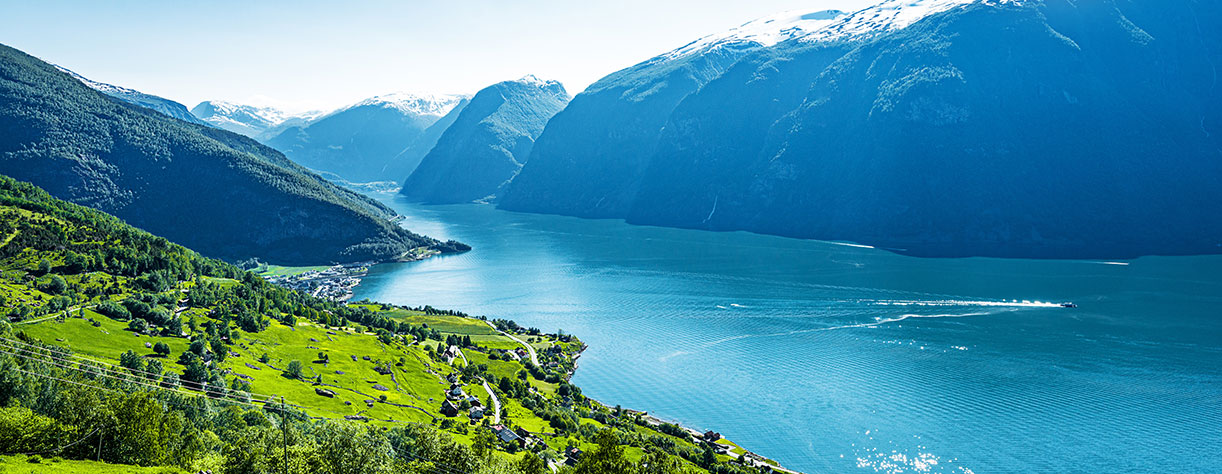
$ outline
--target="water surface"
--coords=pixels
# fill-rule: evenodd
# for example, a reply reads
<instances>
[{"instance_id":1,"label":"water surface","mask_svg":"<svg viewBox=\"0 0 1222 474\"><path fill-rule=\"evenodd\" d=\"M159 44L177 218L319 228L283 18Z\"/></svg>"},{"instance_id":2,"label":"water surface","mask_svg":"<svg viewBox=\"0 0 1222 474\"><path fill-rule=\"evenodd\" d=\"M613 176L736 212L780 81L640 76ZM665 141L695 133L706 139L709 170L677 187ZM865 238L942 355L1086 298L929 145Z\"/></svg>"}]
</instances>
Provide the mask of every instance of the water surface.
<instances>
[{"instance_id":1,"label":"water surface","mask_svg":"<svg viewBox=\"0 0 1222 474\"><path fill-rule=\"evenodd\" d=\"M1141 258L1125 262L915 258L858 246L739 233L719 233L636 226L617 221L512 213L484 205L422 206L376 195L409 218L403 224L416 232L472 244L474 252L412 263L377 265L357 290L356 297L413 305L425 304L515 320L524 325L574 333L589 344L574 380L588 396L700 428L717 430L750 449L805 472L1218 472L1222 465L1222 257ZM1076 302L1080 308L1070 309L1035 302Z\"/></svg>"}]
</instances>

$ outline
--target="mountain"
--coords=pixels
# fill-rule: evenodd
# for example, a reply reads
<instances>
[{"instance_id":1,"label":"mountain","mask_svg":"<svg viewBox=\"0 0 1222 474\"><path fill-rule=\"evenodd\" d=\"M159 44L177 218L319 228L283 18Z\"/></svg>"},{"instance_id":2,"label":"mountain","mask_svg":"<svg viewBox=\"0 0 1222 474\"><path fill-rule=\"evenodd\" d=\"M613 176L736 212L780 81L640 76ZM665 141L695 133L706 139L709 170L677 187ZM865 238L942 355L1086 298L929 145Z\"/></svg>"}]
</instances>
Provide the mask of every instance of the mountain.
<instances>
[{"instance_id":1,"label":"mountain","mask_svg":"<svg viewBox=\"0 0 1222 474\"><path fill-rule=\"evenodd\" d=\"M1222 24L1220 6L1189 1L1107 0L1095 2L1047 1L893 0L845 16L812 31L745 54L682 98L629 97L612 100L580 121L567 120L582 96L548 125L501 206L508 209L628 219L632 223L718 230L742 230L804 238L853 241L921 255L1077 258L1122 258L1148 254L1216 253L1222 250L1222 219L1211 218L1222 199L1222 107L1215 66L1221 63L1219 29L1203 26ZM580 126L647 121L652 128L626 145L604 146ZM629 87L617 72L599 88ZM667 108L664 119L636 112ZM633 162L631 169L617 169L607 163Z\"/></svg>"},{"instance_id":2,"label":"mountain","mask_svg":"<svg viewBox=\"0 0 1222 474\"><path fill-rule=\"evenodd\" d=\"M410 174L444 131L445 126L434 126L440 123L447 123L448 116L465 105L466 97L450 95L423 95L400 93L371 98L319 118L302 126L290 127L265 142L300 164L314 170L331 172L351 182L398 181Z\"/></svg>"},{"instance_id":3,"label":"mountain","mask_svg":"<svg viewBox=\"0 0 1222 474\"><path fill-rule=\"evenodd\" d=\"M90 80L68 69L58 66L54 66L59 70L69 75L89 87L116 99L153 110L173 118L191 123L200 124L205 124L191 114L183 104L157 96L143 93L136 90Z\"/></svg>"},{"instance_id":4,"label":"mountain","mask_svg":"<svg viewBox=\"0 0 1222 474\"><path fill-rule=\"evenodd\" d=\"M530 150L549 119L568 104L570 97L560 82L540 80L532 75L519 80L500 82L478 92L439 139L414 172L405 180L401 193L413 199L436 203L457 203L493 198L514 178L528 158Z\"/></svg>"},{"instance_id":5,"label":"mountain","mask_svg":"<svg viewBox=\"0 0 1222 474\"><path fill-rule=\"evenodd\" d=\"M257 107L216 100L202 102L190 110L192 116L216 127L263 141L276 135L289 127L305 125L323 113L317 112L309 112L302 114L289 114L273 107Z\"/></svg>"},{"instance_id":6,"label":"mountain","mask_svg":"<svg viewBox=\"0 0 1222 474\"><path fill-rule=\"evenodd\" d=\"M842 16L842 11L828 11L780 14L750 22L727 32L708 36L603 78L575 97L566 108L553 118L535 143L528 161L537 163L525 166L502 198L501 207L515 210L565 214L586 217L623 217L631 206L633 195L651 156L661 129L670 113L687 96L718 76L738 60L751 52L820 28Z\"/></svg>"},{"instance_id":7,"label":"mountain","mask_svg":"<svg viewBox=\"0 0 1222 474\"><path fill-rule=\"evenodd\" d=\"M221 130L176 120L144 108L113 99L86 86L52 66L9 47L0 45L0 174L35 183L57 197L103 210L149 231L189 245L209 256L230 259L256 257L277 263L296 264L395 259L418 247L430 247L446 251L460 248L408 232L389 221L396 214L377 202L336 186L292 163L279 153L248 138Z\"/></svg>"}]
</instances>

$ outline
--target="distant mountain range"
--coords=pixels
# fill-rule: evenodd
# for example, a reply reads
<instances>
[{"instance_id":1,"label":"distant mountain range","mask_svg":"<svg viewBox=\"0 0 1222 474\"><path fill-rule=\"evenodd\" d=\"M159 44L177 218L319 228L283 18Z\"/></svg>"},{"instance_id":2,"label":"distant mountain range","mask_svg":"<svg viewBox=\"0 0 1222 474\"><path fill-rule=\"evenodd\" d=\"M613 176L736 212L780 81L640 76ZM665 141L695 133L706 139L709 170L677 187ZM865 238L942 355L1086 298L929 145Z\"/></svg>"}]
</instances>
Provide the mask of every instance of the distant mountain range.
<instances>
[{"instance_id":1,"label":"distant mountain range","mask_svg":"<svg viewBox=\"0 0 1222 474\"><path fill-rule=\"evenodd\" d=\"M479 91L440 137L432 149L402 186L402 194L417 200L436 203L455 203L494 199L517 174L527 159L534 142L550 118L566 106L570 97L560 82L540 80L532 75L522 79L498 83Z\"/></svg>"},{"instance_id":2,"label":"distant mountain range","mask_svg":"<svg viewBox=\"0 0 1222 474\"><path fill-rule=\"evenodd\" d=\"M290 127L304 125L324 114L321 112L309 112L301 114L289 114L273 107L258 107L233 103L224 101L213 100L202 102L190 110L191 114L203 122L222 129L250 137L260 141L265 141Z\"/></svg>"},{"instance_id":3,"label":"distant mountain range","mask_svg":"<svg viewBox=\"0 0 1222 474\"><path fill-rule=\"evenodd\" d=\"M805 238L852 241L928 256L1099 257L1222 252L1222 219L1215 218L1222 198L1222 101L1217 75L1222 53L1222 6L1216 3L1175 0L1024 1L1002 0L889 0L861 11L798 13L753 22L728 33L711 36L606 77L583 92L549 122L499 206L511 210L626 219L632 223L716 230L743 230Z\"/></svg>"},{"instance_id":4,"label":"distant mountain range","mask_svg":"<svg viewBox=\"0 0 1222 474\"><path fill-rule=\"evenodd\" d=\"M392 222L393 211L371 199L339 187L291 162L277 151L231 132L167 117L164 113L131 103L132 94L100 93L96 84L86 82L12 48L0 44L0 173L34 183L56 196L119 216L132 224L197 249L206 255L234 260L255 257L287 265L396 259L421 246L449 252L466 248L460 244L440 242L408 232Z\"/></svg>"},{"instance_id":5,"label":"distant mountain range","mask_svg":"<svg viewBox=\"0 0 1222 474\"><path fill-rule=\"evenodd\" d=\"M329 172L353 182L388 181L400 181L410 174L468 101L464 96L444 95L392 94L368 99L318 118L302 125L289 127L263 142L281 151L296 162L314 170Z\"/></svg>"},{"instance_id":6,"label":"distant mountain range","mask_svg":"<svg viewBox=\"0 0 1222 474\"><path fill-rule=\"evenodd\" d=\"M173 118L196 124L205 124L194 115L182 104L168 99L127 88L99 82L86 78L68 69L58 66L54 66L59 70L69 75L83 84L116 99L153 110Z\"/></svg>"}]
</instances>

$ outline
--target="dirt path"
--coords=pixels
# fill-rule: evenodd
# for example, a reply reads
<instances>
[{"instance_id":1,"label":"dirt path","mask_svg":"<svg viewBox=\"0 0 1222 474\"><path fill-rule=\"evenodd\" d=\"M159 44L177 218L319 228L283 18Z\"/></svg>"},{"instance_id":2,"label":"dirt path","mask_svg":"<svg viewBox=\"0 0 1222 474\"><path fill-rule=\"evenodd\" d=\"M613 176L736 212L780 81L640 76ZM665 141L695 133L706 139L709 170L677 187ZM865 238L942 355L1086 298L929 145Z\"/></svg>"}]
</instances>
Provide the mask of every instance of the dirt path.
<instances>
[{"instance_id":1,"label":"dirt path","mask_svg":"<svg viewBox=\"0 0 1222 474\"><path fill-rule=\"evenodd\" d=\"M62 313L58 312L56 313L42 318L17 322L13 325L29 324L33 324L53 319L59 317ZM94 305L83 306L75 308L70 308L65 310L70 318L71 312L75 311L79 312L84 309L91 309L97 306L97 304L92 304Z\"/></svg>"}]
</instances>

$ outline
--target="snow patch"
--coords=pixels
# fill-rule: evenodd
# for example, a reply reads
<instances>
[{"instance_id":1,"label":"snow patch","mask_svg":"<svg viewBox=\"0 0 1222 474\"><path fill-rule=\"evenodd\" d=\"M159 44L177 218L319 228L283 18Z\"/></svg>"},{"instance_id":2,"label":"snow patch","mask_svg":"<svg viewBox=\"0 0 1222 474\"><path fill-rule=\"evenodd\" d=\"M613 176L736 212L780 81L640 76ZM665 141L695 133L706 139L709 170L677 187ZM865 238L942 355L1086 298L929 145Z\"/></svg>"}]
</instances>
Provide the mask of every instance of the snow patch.
<instances>
[{"instance_id":1,"label":"snow patch","mask_svg":"<svg viewBox=\"0 0 1222 474\"><path fill-rule=\"evenodd\" d=\"M1020 5L1026 0L887 0L840 18L809 34L803 36L800 41L810 43L863 39L884 33L903 29L927 17L956 8L961 8L971 4L999 5L1006 4Z\"/></svg>"},{"instance_id":2,"label":"snow patch","mask_svg":"<svg viewBox=\"0 0 1222 474\"><path fill-rule=\"evenodd\" d=\"M804 10L783 12L751 21L726 32L706 36L664 55L664 59L675 59L697 54L728 45L755 45L761 47L769 47L790 39L801 37L824 28L847 14L839 10L825 10L814 12Z\"/></svg>"},{"instance_id":3,"label":"snow patch","mask_svg":"<svg viewBox=\"0 0 1222 474\"><path fill-rule=\"evenodd\" d=\"M397 92L366 99L351 106L340 110L341 111L364 106L378 106L398 109L406 114L421 115L444 116L463 100L470 97L463 95L433 94L420 94L404 92Z\"/></svg>"}]
</instances>

